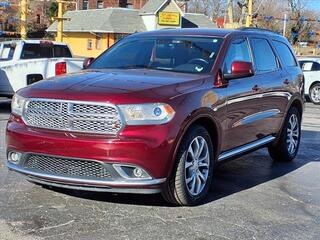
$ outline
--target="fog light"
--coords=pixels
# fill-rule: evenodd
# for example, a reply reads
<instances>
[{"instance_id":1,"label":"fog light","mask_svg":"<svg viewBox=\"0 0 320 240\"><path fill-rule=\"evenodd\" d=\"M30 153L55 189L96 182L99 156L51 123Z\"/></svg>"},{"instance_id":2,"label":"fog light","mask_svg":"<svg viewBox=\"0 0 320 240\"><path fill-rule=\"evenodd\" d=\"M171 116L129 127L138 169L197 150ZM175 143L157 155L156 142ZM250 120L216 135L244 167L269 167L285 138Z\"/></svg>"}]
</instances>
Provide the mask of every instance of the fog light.
<instances>
[{"instance_id":1,"label":"fog light","mask_svg":"<svg viewBox=\"0 0 320 240\"><path fill-rule=\"evenodd\" d=\"M20 161L22 154L18 152L10 152L8 158L9 161L15 164L18 164Z\"/></svg>"},{"instance_id":2,"label":"fog light","mask_svg":"<svg viewBox=\"0 0 320 240\"><path fill-rule=\"evenodd\" d=\"M135 177L140 178L143 176L143 170L140 168L134 168L133 173Z\"/></svg>"},{"instance_id":3,"label":"fog light","mask_svg":"<svg viewBox=\"0 0 320 240\"><path fill-rule=\"evenodd\" d=\"M113 166L114 168L119 174L122 178L131 179L152 179L150 175L143 169L139 167L127 165L114 164Z\"/></svg>"}]
</instances>

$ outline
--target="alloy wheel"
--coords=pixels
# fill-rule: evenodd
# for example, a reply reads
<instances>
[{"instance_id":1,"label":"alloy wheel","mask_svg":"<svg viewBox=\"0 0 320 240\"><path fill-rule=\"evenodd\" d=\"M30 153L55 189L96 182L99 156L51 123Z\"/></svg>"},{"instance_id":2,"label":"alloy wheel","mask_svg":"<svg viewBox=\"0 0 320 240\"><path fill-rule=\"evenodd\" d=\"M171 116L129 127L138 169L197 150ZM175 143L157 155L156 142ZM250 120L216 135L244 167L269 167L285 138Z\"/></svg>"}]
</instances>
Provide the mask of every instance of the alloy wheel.
<instances>
[{"instance_id":1,"label":"alloy wheel","mask_svg":"<svg viewBox=\"0 0 320 240\"><path fill-rule=\"evenodd\" d=\"M197 136L192 140L190 144L186 155L185 164L185 181L188 192L193 196L197 196L201 193L205 186L208 178L209 173L210 155L208 145L205 139L201 136Z\"/></svg>"},{"instance_id":2,"label":"alloy wheel","mask_svg":"<svg viewBox=\"0 0 320 240\"><path fill-rule=\"evenodd\" d=\"M292 114L289 119L287 130L287 147L289 154L294 154L298 147L299 141L299 136L300 132L299 130L300 126L299 125L299 121L297 115L293 114Z\"/></svg>"},{"instance_id":3,"label":"alloy wheel","mask_svg":"<svg viewBox=\"0 0 320 240\"><path fill-rule=\"evenodd\" d=\"M311 89L310 93L310 97L313 102L316 103L320 103L320 86L318 85L316 86L315 86Z\"/></svg>"}]
</instances>

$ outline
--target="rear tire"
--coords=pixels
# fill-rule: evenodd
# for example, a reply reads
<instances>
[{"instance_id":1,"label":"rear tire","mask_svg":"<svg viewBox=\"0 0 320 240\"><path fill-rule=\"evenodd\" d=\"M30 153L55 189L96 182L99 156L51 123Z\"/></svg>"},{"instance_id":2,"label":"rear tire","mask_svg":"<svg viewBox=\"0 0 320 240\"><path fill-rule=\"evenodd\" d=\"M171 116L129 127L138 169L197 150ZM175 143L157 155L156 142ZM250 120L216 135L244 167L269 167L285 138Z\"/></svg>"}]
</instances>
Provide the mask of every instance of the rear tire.
<instances>
[{"instance_id":1,"label":"rear tire","mask_svg":"<svg viewBox=\"0 0 320 240\"><path fill-rule=\"evenodd\" d=\"M310 89L309 93L309 97L312 103L317 104L315 105L319 105L320 103L320 83L317 83L313 85Z\"/></svg>"},{"instance_id":2,"label":"rear tire","mask_svg":"<svg viewBox=\"0 0 320 240\"><path fill-rule=\"evenodd\" d=\"M197 205L203 201L207 194L211 185L213 172L214 163L213 159L214 157L212 141L208 132L205 128L199 125L195 125L189 129L183 138L179 147L173 172L162 192L162 195L166 201L176 205L189 205L187 206Z\"/></svg>"},{"instance_id":3,"label":"rear tire","mask_svg":"<svg viewBox=\"0 0 320 240\"><path fill-rule=\"evenodd\" d=\"M298 152L300 143L301 133L301 116L297 108L293 107L288 111L285 121L279 140L276 145L269 145L268 150L270 155L275 161L282 162L289 162L293 160L296 156Z\"/></svg>"}]
</instances>

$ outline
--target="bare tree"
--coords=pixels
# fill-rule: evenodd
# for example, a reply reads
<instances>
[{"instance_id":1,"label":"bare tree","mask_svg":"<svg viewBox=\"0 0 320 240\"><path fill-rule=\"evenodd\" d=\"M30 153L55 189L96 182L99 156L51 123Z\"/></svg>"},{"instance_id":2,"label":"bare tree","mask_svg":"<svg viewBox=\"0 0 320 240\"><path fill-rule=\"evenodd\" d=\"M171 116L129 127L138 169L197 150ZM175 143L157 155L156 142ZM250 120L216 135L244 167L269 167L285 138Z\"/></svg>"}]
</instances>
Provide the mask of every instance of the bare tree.
<instances>
[{"instance_id":1,"label":"bare tree","mask_svg":"<svg viewBox=\"0 0 320 240\"><path fill-rule=\"evenodd\" d=\"M214 20L218 17L220 17L224 16L226 5L225 0L190 0L188 3L188 11L191 12L198 13L202 13L210 17Z\"/></svg>"},{"instance_id":2,"label":"bare tree","mask_svg":"<svg viewBox=\"0 0 320 240\"><path fill-rule=\"evenodd\" d=\"M310 36L309 33L311 32L312 28L313 27L311 22L307 21L310 18L315 17L315 13L311 11L306 9L303 0L287 0L290 12L290 18L291 20L289 25L290 29L290 36L288 36L294 44L299 41L304 41L309 40Z\"/></svg>"}]
</instances>

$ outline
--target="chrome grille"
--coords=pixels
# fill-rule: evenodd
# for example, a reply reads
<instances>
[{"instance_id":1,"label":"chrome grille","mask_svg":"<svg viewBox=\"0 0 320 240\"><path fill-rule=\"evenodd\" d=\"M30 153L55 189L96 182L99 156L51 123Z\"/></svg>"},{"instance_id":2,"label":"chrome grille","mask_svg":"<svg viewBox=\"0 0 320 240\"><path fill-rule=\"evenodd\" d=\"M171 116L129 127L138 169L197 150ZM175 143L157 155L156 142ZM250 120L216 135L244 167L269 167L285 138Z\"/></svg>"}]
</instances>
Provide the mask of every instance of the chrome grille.
<instances>
[{"instance_id":1,"label":"chrome grille","mask_svg":"<svg viewBox=\"0 0 320 240\"><path fill-rule=\"evenodd\" d=\"M67 101L36 99L31 99L28 103L23 116L25 123L30 126L49 129L71 131L88 133L107 134L116 134L121 129L122 125L121 119L118 111L115 106L110 104L94 103Z\"/></svg>"},{"instance_id":2,"label":"chrome grille","mask_svg":"<svg viewBox=\"0 0 320 240\"><path fill-rule=\"evenodd\" d=\"M67 159L55 157L39 155L35 155L33 154L28 157L24 164L25 168L39 171L43 173L47 173L59 175L70 176L86 177L93 178L111 178L110 174L104 166L100 163L95 161Z\"/></svg>"}]
</instances>

